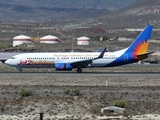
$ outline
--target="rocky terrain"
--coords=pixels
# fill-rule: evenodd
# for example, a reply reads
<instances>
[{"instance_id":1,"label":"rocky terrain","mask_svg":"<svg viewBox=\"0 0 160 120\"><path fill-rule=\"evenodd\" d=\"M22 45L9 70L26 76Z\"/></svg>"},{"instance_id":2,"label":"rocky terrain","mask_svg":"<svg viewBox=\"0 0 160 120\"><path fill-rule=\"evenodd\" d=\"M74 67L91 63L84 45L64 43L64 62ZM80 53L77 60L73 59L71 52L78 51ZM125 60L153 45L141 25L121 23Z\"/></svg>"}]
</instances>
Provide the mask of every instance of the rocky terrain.
<instances>
[{"instance_id":1,"label":"rocky terrain","mask_svg":"<svg viewBox=\"0 0 160 120\"><path fill-rule=\"evenodd\" d=\"M132 24L132 23L139 26L139 25L144 23L147 24L147 22L152 24L156 24L159 25L159 20L160 16L159 18L160 8L160 1L158 0L152 0L154 1L146 0L137 0L137 1L133 3L128 6L118 10L112 14L106 16L105 19L108 19L109 21L117 23L118 22L125 24Z\"/></svg>"}]
</instances>

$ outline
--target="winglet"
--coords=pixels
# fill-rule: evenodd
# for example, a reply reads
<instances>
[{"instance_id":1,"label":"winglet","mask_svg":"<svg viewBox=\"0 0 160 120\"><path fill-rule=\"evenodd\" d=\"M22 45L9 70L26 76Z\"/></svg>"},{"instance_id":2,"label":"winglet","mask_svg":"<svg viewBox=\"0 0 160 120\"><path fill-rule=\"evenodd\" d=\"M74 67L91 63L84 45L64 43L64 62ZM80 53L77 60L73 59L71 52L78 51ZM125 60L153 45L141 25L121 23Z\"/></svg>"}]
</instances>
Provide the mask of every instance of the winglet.
<instances>
[{"instance_id":1,"label":"winglet","mask_svg":"<svg viewBox=\"0 0 160 120\"><path fill-rule=\"evenodd\" d=\"M100 55L97 57L97 59L102 58L103 58L105 51L106 53L106 48L104 48Z\"/></svg>"}]
</instances>

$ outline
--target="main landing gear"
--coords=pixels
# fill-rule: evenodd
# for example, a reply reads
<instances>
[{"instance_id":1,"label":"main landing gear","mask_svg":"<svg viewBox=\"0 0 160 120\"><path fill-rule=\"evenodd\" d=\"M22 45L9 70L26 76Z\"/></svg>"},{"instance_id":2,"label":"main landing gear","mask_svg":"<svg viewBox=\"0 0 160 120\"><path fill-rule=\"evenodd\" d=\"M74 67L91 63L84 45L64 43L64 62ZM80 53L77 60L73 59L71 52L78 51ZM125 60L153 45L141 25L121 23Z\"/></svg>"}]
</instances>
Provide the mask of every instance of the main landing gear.
<instances>
[{"instance_id":1,"label":"main landing gear","mask_svg":"<svg viewBox=\"0 0 160 120\"><path fill-rule=\"evenodd\" d=\"M80 68L78 68L77 71L78 73L82 73L82 69Z\"/></svg>"},{"instance_id":2,"label":"main landing gear","mask_svg":"<svg viewBox=\"0 0 160 120\"><path fill-rule=\"evenodd\" d=\"M19 69L19 72L22 72L22 69Z\"/></svg>"}]
</instances>

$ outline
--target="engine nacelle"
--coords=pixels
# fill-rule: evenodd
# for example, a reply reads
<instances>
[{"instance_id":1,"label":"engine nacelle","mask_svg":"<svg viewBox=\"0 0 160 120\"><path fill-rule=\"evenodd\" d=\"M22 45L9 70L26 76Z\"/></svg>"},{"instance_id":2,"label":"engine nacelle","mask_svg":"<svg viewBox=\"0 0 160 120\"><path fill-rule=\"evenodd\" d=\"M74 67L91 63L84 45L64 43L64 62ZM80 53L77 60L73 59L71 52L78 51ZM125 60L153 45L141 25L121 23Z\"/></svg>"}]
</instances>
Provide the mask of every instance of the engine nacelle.
<instances>
[{"instance_id":1,"label":"engine nacelle","mask_svg":"<svg viewBox=\"0 0 160 120\"><path fill-rule=\"evenodd\" d=\"M72 70L72 66L68 63L56 63L55 65L55 69L58 70L67 71L71 71Z\"/></svg>"}]
</instances>

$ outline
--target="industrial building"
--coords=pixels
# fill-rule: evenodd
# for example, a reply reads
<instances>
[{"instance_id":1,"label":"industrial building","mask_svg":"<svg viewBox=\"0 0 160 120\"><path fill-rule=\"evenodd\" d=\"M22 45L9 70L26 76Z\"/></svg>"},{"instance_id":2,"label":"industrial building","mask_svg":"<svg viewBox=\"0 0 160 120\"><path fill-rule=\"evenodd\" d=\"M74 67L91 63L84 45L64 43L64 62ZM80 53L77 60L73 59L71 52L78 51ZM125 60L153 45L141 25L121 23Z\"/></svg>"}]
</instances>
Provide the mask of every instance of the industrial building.
<instances>
[{"instance_id":1,"label":"industrial building","mask_svg":"<svg viewBox=\"0 0 160 120\"><path fill-rule=\"evenodd\" d=\"M31 38L27 36L23 35L20 35L13 38L13 47L14 47L21 44L26 43L32 43L33 42Z\"/></svg>"},{"instance_id":2,"label":"industrial building","mask_svg":"<svg viewBox=\"0 0 160 120\"><path fill-rule=\"evenodd\" d=\"M54 44L60 43L60 39L56 37L51 35L46 35L48 36L45 36L40 39L40 43Z\"/></svg>"},{"instance_id":3,"label":"industrial building","mask_svg":"<svg viewBox=\"0 0 160 120\"><path fill-rule=\"evenodd\" d=\"M77 45L89 45L90 43L90 38L86 37L79 37L81 38L77 38Z\"/></svg>"}]
</instances>

